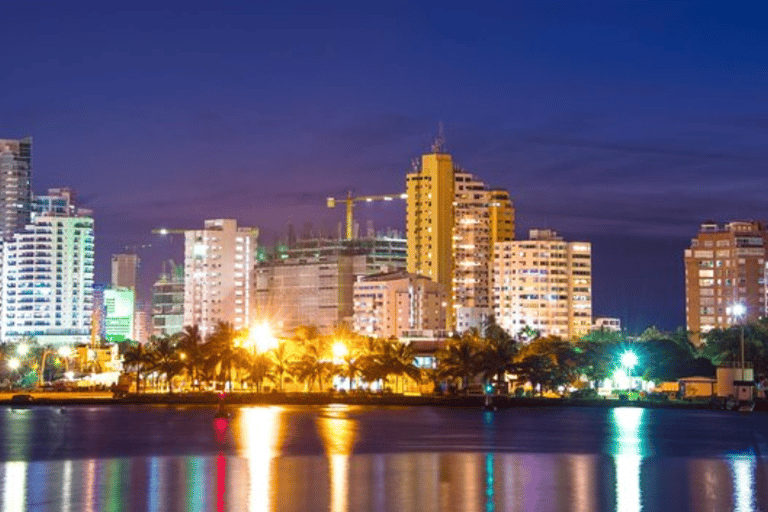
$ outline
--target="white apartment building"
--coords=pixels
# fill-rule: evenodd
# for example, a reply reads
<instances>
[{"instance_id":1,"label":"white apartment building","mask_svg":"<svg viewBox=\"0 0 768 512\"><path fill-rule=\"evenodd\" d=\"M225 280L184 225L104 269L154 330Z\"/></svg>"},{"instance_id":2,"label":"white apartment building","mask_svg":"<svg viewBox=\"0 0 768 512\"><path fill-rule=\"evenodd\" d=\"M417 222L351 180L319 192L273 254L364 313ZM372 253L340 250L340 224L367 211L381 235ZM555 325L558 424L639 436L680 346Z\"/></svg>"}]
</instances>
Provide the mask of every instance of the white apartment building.
<instances>
[{"instance_id":1,"label":"white apartment building","mask_svg":"<svg viewBox=\"0 0 768 512\"><path fill-rule=\"evenodd\" d=\"M219 321L232 323L235 329L249 328L252 318L252 272L258 240L258 228L238 227L235 219L206 220L202 230L189 230L185 232L185 275L184 298L184 325L198 325L204 337L211 334Z\"/></svg>"},{"instance_id":2,"label":"white apartment building","mask_svg":"<svg viewBox=\"0 0 768 512\"><path fill-rule=\"evenodd\" d=\"M93 220L91 211L74 207L71 190L63 189L49 189L49 195L38 198L34 203L31 223L3 243L2 292L2 341L13 342L25 337L35 337L40 344L65 344L86 343L90 342L93 300L94 242ZM64 208L48 208L54 204L65 204Z\"/></svg>"},{"instance_id":3,"label":"white apartment building","mask_svg":"<svg viewBox=\"0 0 768 512\"><path fill-rule=\"evenodd\" d=\"M354 315L353 328L359 334L381 338L395 337L400 338L415 332L437 331L444 329L446 317L447 294L442 286L426 277L402 271L396 271L360 277L354 285L353 300Z\"/></svg>"},{"instance_id":4,"label":"white apartment building","mask_svg":"<svg viewBox=\"0 0 768 512\"><path fill-rule=\"evenodd\" d=\"M528 329L538 331L541 336L554 335L569 339L577 338L589 333L592 325L591 244L587 242L566 242L552 230L530 230L530 240L502 242L496 243L493 266L494 278L494 311L497 323L513 335Z\"/></svg>"}]
</instances>

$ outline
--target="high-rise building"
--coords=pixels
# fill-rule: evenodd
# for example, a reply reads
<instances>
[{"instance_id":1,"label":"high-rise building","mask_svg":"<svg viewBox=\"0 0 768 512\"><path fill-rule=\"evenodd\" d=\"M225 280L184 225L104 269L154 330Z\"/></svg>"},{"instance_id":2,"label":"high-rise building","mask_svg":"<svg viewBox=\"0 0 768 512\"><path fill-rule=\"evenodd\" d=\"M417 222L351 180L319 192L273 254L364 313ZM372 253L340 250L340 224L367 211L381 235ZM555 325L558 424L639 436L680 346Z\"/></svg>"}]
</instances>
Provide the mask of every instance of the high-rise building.
<instances>
[{"instance_id":1,"label":"high-rise building","mask_svg":"<svg viewBox=\"0 0 768 512\"><path fill-rule=\"evenodd\" d=\"M48 195L37 199L29 224L3 243L2 290L2 339L9 342L34 335L40 344L89 343L90 339L93 301L94 237L92 212L75 206L71 192L65 189L50 189ZM46 210L45 205L64 202L64 210Z\"/></svg>"},{"instance_id":2,"label":"high-rise building","mask_svg":"<svg viewBox=\"0 0 768 512\"><path fill-rule=\"evenodd\" d=\"M455 166L450 154L445 152L440 137L432 147L432 153L423 155L420 168L407 176L407 204L408 272L428 277L443 285L450 301L446 328L460 332L472 327L478 327L491 314L491 264L493 257L493 243L514 239L514 210L508 191L489 189L478 177Z\"/></svg>"},{"instance_id":3,"label":"high-rise building","mask_svg":"<svg viewBox=\"0 0 768 512\"><path fill-rule=\"evenodd\" d=\"M750 221L734 221L723 226L712 222L703 223L698 234L684 254L686 282L686 308L687 330L693 333L694 341L698 343L701 335L715 328L725 328L743 322L751 322L766 314L766 290L765 286L766 256L768 233L763 223ZM733 308L734 304L744 306L744 312L741 317Z\"/></svg>"},{"instance_id":4,"label":"high-rise building","mask_svg":"<svg viewBox=\"0 0 768 512\"><path fill-rule=\"evenodd\" d=\"M134 341L135 294L134 290L129 288L110 287L104 291L104 300L106 312L105 323L105 337L108 342L116 343L130 339Z\"/></svg>"},{"instance_id":5,"label":"high-rise building","mask_svg":"<svg viewBox=\"0 0 768 512\"><path fill-rule=\"evenodd\" d=\"M591 275L591 245L587 242L566 242L552 230L530 230L530 240L501 242L496 243L493 263L494 277L493 305L497 323L513 335L526 330L537 331L541 336L554 335L570 339L578 338L590 332L592 324Z\"/></svg>"},{"instance_id":6,"label":"high-rise building","mask_svg":"<svg viewBox=\"0 0 768 512\"><path fill-rule=\"evenodd\" d=\"M139 257L135 254L113 254L111 261L111 279L113 287L124 288L129 288L136 292L136 287L139 262Z\"/></svg>"},{"instance_id":7,"label":"high-rise building","mask_svg":"<svg viewBox=\"0 0 768 512\"><path fill-rule=\"evenodd\" d=\"M91 327L91 345L94 346L100 345L102 341L106 339L106 307L104 293L108 286L101 284L94 284L93 293L93 303Z\"/></svg>"},{"instance_id":8,"label":"high-rise building","mask_svg":"<svg viewBox=\"0 0 768 512\"><path fill-rule=\"evenodd\" d=\"M342 322L353 323L353 286L358 277L386 271L402 270L406 264L406 240L383 237L370 239L313 239L296 241L293 248L257 264L254 273L256 315L275 324L276 328L286 332L291 332L301 325L315 325L322 333L329 333Z\"/></svg>"},{"instance_id":9,"label":"high-rise building","mask_svg":"<svg viewBox=\"0 0 768 512\"><path fill-rule=\"evenodd\" d=\"M137 301L134 312L133 333L133 339L142 344L146 343L150 340L151 334L151 327L150 316L146 308L146 304L142 302Z\"/></svg>"},{"instance_id":10,"label":"high-rise building","mask_svg":"<svg viewBox=\"0 0 768 512\"><path fill-rule=\"evenodd\" d=\"M420 169L406 176L407 196L406 219L407 253L407 272L425 276L441 284L450 298L452 294L453 271L454 265L453 252L455 183L454 178L454 167L451 155L446 152L439 137L429 154L422 155Z\"/></svg>"},{"instance_id":11,"label":"high-rise building","mask_svg":"<svg viewBox=\"0 0 768 512\"><path fill-rule=\"evenodd\" d=\"M152 306L152 313L153 335L157 337L169 336L183 331L184 325L184 267L176 264L172 261L164 262L163 271L153 285Z\"/></svg>"},{"instance_id":12,"label":"high-rise building","mask_svg":"<svg viewBox=\"0 0 768 512\"><path fill-rule=\"evenodd\" d=\"M407 273L403 270L359 277L354 284L353 306L354 312L353 329L360 334L381 338L395 337L399 338L419 332L434 332L444 330L445 322L447 297L441 285L425 277Z\"/></svg>"},{"instance_id":13,"label":"high-rise building","mask_svg":"<svg viewBox=\"0 0 768 512\"><path fill-rule=\"evenodd\" d=\"M31 177L31 155L32 139L28 137L21 139L0 139L0 188L0 237L7 240L13 233L21 231L27 226L30 221L31 202L32 198L30 181Z\"/></svg>"},{"instance_id":14,"label":"high-rise building","mask_svg":"<svg viewBox=\"0 0 768 512\"><path fill-rule=\"evenodd\" d=\"M454 208L455 225L453 239L453 257L454 261L452 302L454 310L455 331L463 332L471 328L480 328L492 313L492 266L494 242L514 240L514 212L508 192L501 190L489 190L486 184L470 173L457 169L454 173L456 186Z\"/></svg>"},{"instance_id":15,"label":"high-rise building","mask_svg":"<svg viewBox=\"0 0 768 512\"><path fill-rule=\"evenodd\" d=\"M198 325L203 336L211 334L219 321L230 322L236 330L249 327L252 319L253 296L252 287L252 275L258 240L258 228L238 227L235 219L206 220L202 230L189 230L185 232L185 244L184 325Z\"/></svg>"}]
</instances>

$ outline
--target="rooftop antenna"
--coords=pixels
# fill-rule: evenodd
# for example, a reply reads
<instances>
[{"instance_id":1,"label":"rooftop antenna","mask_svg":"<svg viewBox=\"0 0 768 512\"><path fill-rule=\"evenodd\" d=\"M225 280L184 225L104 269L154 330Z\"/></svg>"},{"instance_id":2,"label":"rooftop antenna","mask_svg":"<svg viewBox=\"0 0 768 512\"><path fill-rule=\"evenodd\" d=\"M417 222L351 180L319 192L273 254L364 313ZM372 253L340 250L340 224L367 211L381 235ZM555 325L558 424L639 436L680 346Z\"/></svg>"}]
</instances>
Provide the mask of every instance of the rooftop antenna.
<instances>
[{"instance_id":1,"label":"rooftop antenna","mask_svg":"<svg viewBox=\"0 0 768 512\"><path fill-rule=\"evenodd\" d=\"M432 153L445 153L445 140L443 124L441 120L438 124L438 133L433 142L432 147Z\"/></svg>"},{"instance_id":2,"label":"rooftop antenna","mask_svg":"<svg viewBox=\"0 0 768 512\"><path fill-rule=\"evenodd\" d=\"M419 161L418 158L412 158L411 161L411 165L412 169L415 173L419 173L420 171Z\"/></svg>"}]
</instances>

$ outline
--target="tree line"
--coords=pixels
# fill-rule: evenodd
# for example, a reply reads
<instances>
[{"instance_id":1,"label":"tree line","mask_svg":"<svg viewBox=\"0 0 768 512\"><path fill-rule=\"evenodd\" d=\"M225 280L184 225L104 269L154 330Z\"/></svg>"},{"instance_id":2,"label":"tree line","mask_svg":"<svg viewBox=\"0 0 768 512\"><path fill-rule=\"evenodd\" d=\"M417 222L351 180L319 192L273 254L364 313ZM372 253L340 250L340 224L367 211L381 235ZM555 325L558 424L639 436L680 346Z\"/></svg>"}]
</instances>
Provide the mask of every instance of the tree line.
<instances>
[{"instance_id":1,"label":"tree line","mask_svg":"<svg viewBox=\"0 0 768 512\"><path fill-rule=\"evenodd\" d=\"M528 382L541 392L571 385L584 386L609 378L620 366L621 354L631 349L639 359L633 375L659 382L690 376L714 376L716 365L739 362L741 327L713 330L705 335L700 346L694 346L683 329L668 334L652 327L636 338L628 339L620 333L599 330L575 342L553 337L515 338L491 321L481 329L468 331L450 339L428 359L417 362L417 345L395 339L378 339L358 335L343 326L330 335L322 335L312 326L300 326L291 337L279 339L275 347L261 352L248 345L245 333L235 330L229 323L219 323L210 335L204 337L197 326L188 326L179 334L154 339L145 345L126 343L121 346L125 372L130 374L138 392L146 390L148 378L173 393L175 383L185 383L188 390L221 389L247 389L260 392L268 388L283 392L287 383L308 391L327 391L336 377L342 377L355 388L403 390L408 387L432 385L434 390L464 393L479 385L500 394ZM768 319L744 326L745 356L755 369L755 376L768 374ZM0 345L0 362L13 356L13 344ZM11 374L6 363L0 366L0 381ZM334 354L334 345L344 344L344 353ZM424 361L434 361L425 366Z\"/></svg>"}]
</instances>

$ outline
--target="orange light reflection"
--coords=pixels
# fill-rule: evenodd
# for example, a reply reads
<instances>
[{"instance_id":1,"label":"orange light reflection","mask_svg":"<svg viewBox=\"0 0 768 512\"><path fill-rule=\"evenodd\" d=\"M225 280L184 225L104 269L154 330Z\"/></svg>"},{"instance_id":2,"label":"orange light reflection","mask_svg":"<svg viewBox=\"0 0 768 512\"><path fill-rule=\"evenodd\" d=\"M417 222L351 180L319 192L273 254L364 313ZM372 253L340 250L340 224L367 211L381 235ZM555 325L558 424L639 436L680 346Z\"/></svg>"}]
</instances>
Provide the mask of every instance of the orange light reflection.
<instances>
[{"instance_id":1,"label":"orange light reflection","mask_svg":"<svg viewBox=\"0 0 768 512\"><path fill-rule=\"evenodd\" d=\"M282 407L250 407L241 409L236 425L232 427L236 434L235 438L240 451L247 460L249 479L248 508L249 512L268 512L275 509L273 505L274 499L274 482L276 478L272 471L274 458L278 454L283 441L282 414Z\"/></svg>"},{"instance_id":2,"label":"orange light reflection","mask_svg":"<svg viewBox=\"0 0 768 512\"><path fill-rule=\"evenodd\" d=\"M345 512L347 508L348 482L349 476L349 460L354 444L357 428L357 421L349 417L350 406L344 405L332 405L327 408L316 419L318 431L324 443L329 462L329 474L331 497L331 512Z\"/></svg>"}]
</instances>

